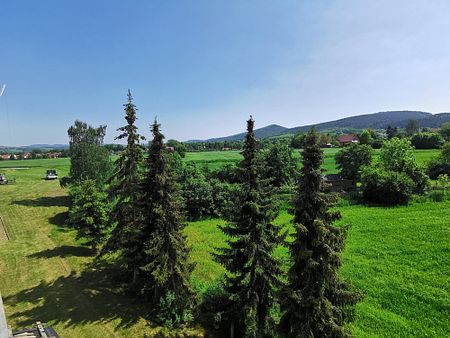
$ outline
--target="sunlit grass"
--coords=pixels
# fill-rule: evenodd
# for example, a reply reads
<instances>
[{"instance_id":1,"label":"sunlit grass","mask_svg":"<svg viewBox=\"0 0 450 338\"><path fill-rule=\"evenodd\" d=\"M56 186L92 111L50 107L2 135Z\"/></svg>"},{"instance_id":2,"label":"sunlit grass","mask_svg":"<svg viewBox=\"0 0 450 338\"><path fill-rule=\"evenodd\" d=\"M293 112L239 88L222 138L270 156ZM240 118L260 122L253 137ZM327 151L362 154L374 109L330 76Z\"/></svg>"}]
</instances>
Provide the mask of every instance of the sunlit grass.
<instances>
[{"instance_id":1,"label":"sunlit grass","mask_svg":"<svg viewBox=\"0 0 450 338\"><path fill-rule=\"evenodd\" d=\"M359 337L374 336L390 337L395 336L423 337L427 336L442 337L447 336L450 332L449 310L450 306L450 251L449 247L450 233L450 221L443 215L450 215L450 201L438 203L429 202L393 208L383 208L351 205L340 208L344 218L338 224L352 224L346 250L343 256L344 264L342 270L344 276L353 282L354 287L366 294L364 300L357 305L357 314L355 322L351 324L354 334ZM186 232L193 247L193 260L198 263L193 276L193 281L197 288L202 291L222 278L224 270L209 256L213 249L223 245L225 237L215 225L222 224L222 220L213 219L189 223ZM286 229L290 227L291 216L283 211L275 222ZM276 255L288 264L288 250L281 246L276 250Z\"/></svg>"}]
</instances>

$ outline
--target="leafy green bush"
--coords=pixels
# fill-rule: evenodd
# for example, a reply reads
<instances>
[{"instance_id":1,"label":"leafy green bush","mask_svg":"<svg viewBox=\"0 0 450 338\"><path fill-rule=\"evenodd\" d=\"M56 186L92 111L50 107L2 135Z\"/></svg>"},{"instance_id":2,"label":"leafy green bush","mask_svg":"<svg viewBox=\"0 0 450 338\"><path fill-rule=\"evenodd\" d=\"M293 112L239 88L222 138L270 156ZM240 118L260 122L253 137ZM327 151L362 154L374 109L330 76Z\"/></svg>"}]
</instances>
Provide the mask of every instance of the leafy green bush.
<instances>
[{"instance_id":1,"label":"leafy green bush","mask_svg":"<svg viewBox=\"0 0 450 338\"><path fill-rule=\"evenodd\" d=\"M341 172L342 176L348 179L355 180L359 179L359 174L362 167L371 163L372 158L373 150L369 145L365 145L351 144L351 145L341 149L335 156L337 167Z\"/></svg>"},{"instance_id":2,"label":"leafy green bush","mask_svg":"<svg viewBox=\"0 0 450 338\"><path fill-rule=\"evenodd\" d=\"M383 145L383 141L381 140L377 140L379 139L375 140L371 143L371 147L374 149L380 149Z\"/></svg>"},{"instance_id":3,"label":"leafy green bush","mask_svg":"<svg viewBox=\"0 0 450 338\"><path fill-rule=\"evenodd\" d=\"M389 205L403 204L408 202L415 186L413 180L404 173L400 173L398 172L385 170L380 168L368 167L363 170L361 178L363 195L366 200L380 204Z\"/></svg>"},{"instance_id":4,"label":"leafy green bush","mask_svg":"<svg viewBox=\"0 0 450 338\"><path fill-rule=\"evenodd\" d=\"M200 177L192 178L194 177L186 179L182 186L182 196L184 200L185 204L185 209L189 215L193 218L210 215L214 213L214 202L212 194L212 190L211 186L204 177Z\"/></svg>"},{"instance_id":5,"label":"leafy green bush","mask_svg":"<svg viewBox=\"0 0 450 338\"><path fill-rule=\"evenodd\" d=\"M230 311L232 307L232 302L229 298L229 296L224 289L222 281L209 288L203 296L203 300L200 306L200 318L204 325L212 330L219 332L225 332L230 329L226 323L231 322L231 316Z\"/></svg>"},{"instance_id":6,"label":"leafy green bush","mask_svg":"<svg viewBox=\"0 0 450 338\"><path fill-rule=\"evenodd\" d=\"M177 302L175 295L172 291L168 291L165 296L160 298L159 305L157 309L157 316L156 314L157 321L166 327L172 329L170 328L178 327L182 324L187 323L193 320L193 317L190 309Z\"/></svg>"},{"instance_id":7,"label":"leafy green bush","mask_svg":"<svg viewBox=\"0 0 450 338\"><path fill-rule=\"evenodd\" d=\"M304 142L305 142L306 134L304 133L299 132L293 137L291 141L290 146L295 149L299 149L303 148Z\"/></svg>"},{"instance_id":8,"label":"leafy green bush","mask_svg":"<svg viewBox=\"0 0 450 338\"><path fill-rule=\"evenodd\" d=\"M403 204L409 201L413 193L421 194L425 192L429 184L429 179L417 164L414 157L413 149L408 140L404 139L393 138L392 140L384 143L381 149L379 162L371 166L364 169L361 179L363 195L366 200L380 204L389 205Z\"/></svg>"},{"instance_id":9,"label":"leafy green bush","mask_svg":"<svg viewBox=\"0 0 450 338\"><path fill-rule=\"evenodd\" d=\"M442 125L440 129L440 134L448 141L450 141L450 122L449 122L442 124Z\"/></svg>"},{"instance_id":10,"label":"leafy green bush","mask_svg":"<svg viewBox=\"0 0 450 338\"><path fill-rule=\"evenodd\" d=\"M443 147L440 155L436 158L429 162L427 169L428 174L431 179L437 179L441 175L446 174L450 177L450 142L446 142Z\"/></svg>"},{"instance_id":11,"label":"leafy green bush","mask_svg":"<svg viewBox=\"0 0 450 338\"><path fill-rule=\"evenodd\" d=\"M428 196L430 200L431 200L435 202L442 202L445 198L445 196L444 191L440 190L433 190L435 191L431 191Z\"/></svg>"},{"instance_id":12,"label":"leafy green bush","mask_svg":"<svg viewBox=\"0 0 450 338\"><path fill-rule=\"evenodd\" d=\"M77 231L77 239L84 238L90 246L95 250L99 244L104 238L105 232L108 222L108 216L110 211L110 207L106 201L106 194L98 188L94 180L89 179L80 182L78 185L71 185L69 193L72 200L72 205L69 214L69 222Z\"/></svg>"},{"instance_id":13,"label":"leafy green bush","mask_svg":"<svg viewBox=\"0 0 450 338\"><path fill-rule=\"evenodd\" d=\"M362 131L362 132L359 136L359 140L360 144L365 145L370 145L373 141L373 131L366 129Z\"/></svg>"},{"instance_id":14,"label":"leafy green bush","mask_svg":"<svg viewBox=\"0 0 450 338\"><path fill-rule=\"evenodd\" d=\"M450 163L446 163L438 159L429 162L428 166L427 171L428 174L431 179L437 179L440 175L445 174L450 175Z\"/></svg>"},{"instance_id":15,"label":"leafy green bush","mask_svg":"<svg viewBox=\"0 0 450 338\"><path fill-rule=\"evenodd\" d=\"M280 142L276 142L268 147L268 149L260 152L258 160L259 160L259 169L261 173L261 178L268 180L272 186L279 187L285 184L292 183L295 179L298 169L298 163L293 154L293 150L288 146Z\"/></svg>"},{"instance_id":16,"label":"leafy green bush","mask_svg":"<svg viewBox=\"0 0 450 338\"><path fill-rule=\"evenodd\" d=\"M380 157L379 166L387 171L392 171L406 174L414 183L413 193L422 194L429 185L429 180L417 163L414 156L414 149L407 139L403 139L393 138L392 140L385 142L380 151Z\"/></svg>"},{"instance_id":17,"label":"leafy green bush","mask_svg":"<svg viewBox=\"0 0 450 338\"><path fill-rule=\"evenodd\" d=\"M438 148L444 143L444 139L443 138L440 134L436 133L426 132L428 133L419 133L412 136L411 141L412 145L417 149L434 149Z\"/></svg>"},{"instance_id":18,"label":"leafy green bush","mask_svg":"<svg viewBox=\"0 0 450 338\"><path fill-rule=\"evenodd\" d=\"M227 164L209 173L209 177L213 178L217 178L219 180L223 182L233 183L237 183L239 182L238 173L238 169L236 165L237 164Z\"/></svg>"},{"instance_id":19,"label":"leafy green bush","mask_svg":"<svg viewBox=\"0 0 450 338\"><path fill-rule=\"evenodd\" d=\"M429 186L429 178L421 168L417 167L412 167L409 171L405 171L405 174L410 178L411 178L414 183L414 186L413 193L419 194L423 194L427 189Z\"/></svg>"},{"instance_id":20,"label":"leafy green bush","mask_svg":"<svg viewBox=\"0 0 450 338\"><path fill-rule=\"evenodd\" d=\"M181 193L184 203L184 208L186 212L191 219L195 219L201 217L222 217L228 215L233 209L239 192L239 188L237 184L225 182L215 178L213 174L209 174L194 165L189 165L183 168L179 179L181 186Z\"/></svg>"},{"instance_id":21,"label":"leafy green bush","mask_svg":"<svg viewBox=\"0 0 450 338\"><path fill-rule=\"evenodd\" d=\"M241 190L240 189L238 184L234 184L221 181L217 179L210 179L211 191L213 199L213 209L211 215L212 216L229 218L230 215L235 212L237 200Z\"/></svg>"}]
</instances>

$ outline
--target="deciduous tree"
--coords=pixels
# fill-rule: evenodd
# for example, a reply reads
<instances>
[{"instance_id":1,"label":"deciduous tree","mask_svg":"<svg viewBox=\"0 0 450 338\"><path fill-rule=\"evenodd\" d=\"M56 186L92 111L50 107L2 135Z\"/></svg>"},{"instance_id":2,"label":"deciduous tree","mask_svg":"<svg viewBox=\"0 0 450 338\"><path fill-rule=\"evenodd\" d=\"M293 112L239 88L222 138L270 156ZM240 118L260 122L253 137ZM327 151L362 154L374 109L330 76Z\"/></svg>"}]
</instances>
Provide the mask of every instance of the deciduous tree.
<instances>
[{"instance_id":1,"label":"deciduous tree","mask_svg":"<svg viewBox=\"0 0 450 338\"><path fill-rule=\"evenodd\" d=\"M261 171L264 179L267 179L275 188L295 181L297 165L296 161L293 155L292 149L285 144L279 142L275 142L265 151L261 155Z\"/></svg>"},{"instance_id":2,"label":"deciduous tree","mask_svg":"<svg viewBox=\"0 0 450 338\"><path fill-rule=\"evenodd\" d=\"M337 167L341 172L342 176L355 181L359 179L360 175L361 168L371 163L373 152L373 150L370 146L366 145L351 144L351 145L341 149L335 156Z\"/></svg>"},{"instance_id":3,"label":"deciduous tree","mask_svg":"<svg viewBox=\"0 0 450 338\"><path fill-rule=\"evenodd\" d=\"M389 139L391 139L397 136L398 135L398 131L397 127L388 126L386 132L388 140Z\"/></svg>"},{"instance_id":4,"label":"deciduous tree","mask_svg":"<svg viewBox=\"0 0 450 338\"><path fill-rule=\"evenodd\" d=\"M412 119L410 120L409 120L407 124L405 129L406 133L408 136L412 136L420 131L420 128L418 123L417 120Z\"/></svg>"},{"instance_id":5,"label":"deciduous tree","mask_svg":"<svg viewBox=\"0 0 450 338\"><path fill-rule=\"evenodd\" d=\"M371 144L373 140L373 136L370 130L366 129L365 128L359 137L359 143L365 145L369 145Z\"/></svg>"},{"instance_id":6,"label":"deciduous tree","mask_svg":"<svg viewBox=\"0 0 450 338\"><path fill-rule=\"evenodd\" d=\"M93 179L100 187L109 180L112 170L112 163L109 157L108 151L102 147L104 137L106 133L106 126L100 126L97 128L90 126L83 122L77 120L68 130L68 134L70 139L69 148L71 162L70 171L70 182L76 184L87 179Z\"/></svg>"},{"instance_id":7,"label":"deciduous tree","mask_svg":"<svg viewBox=\"0 0 450 338\"><path fill-rule=\"evenodd\" d=\"M447 141L450 141L450 122L449 122L442 124L442 125L439 132Z\"/></svg>"}]
</instances>

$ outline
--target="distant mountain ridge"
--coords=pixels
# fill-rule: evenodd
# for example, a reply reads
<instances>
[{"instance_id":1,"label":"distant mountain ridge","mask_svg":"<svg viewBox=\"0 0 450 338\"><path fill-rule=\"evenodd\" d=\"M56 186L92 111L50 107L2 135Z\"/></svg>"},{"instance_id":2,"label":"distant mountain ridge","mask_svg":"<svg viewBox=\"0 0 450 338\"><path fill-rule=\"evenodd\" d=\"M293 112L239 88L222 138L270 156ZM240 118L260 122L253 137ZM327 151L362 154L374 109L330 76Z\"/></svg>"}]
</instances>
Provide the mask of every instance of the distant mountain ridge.
<instances>
[{"instance_id":1,"label":"distant mountain ridge","mask_svg":"<svg viewBox=\"0 0 450 338\"><path fill-rule=\"evenodd\" d=\"M48 149L64 149L69 148L69 145L65 144L31 144L33 145L19 146L0 146L0 149L8 150L9 149L13 149L24 150L29 151L35 149L39 149L43 150Z\"/></svg>"},{"instance_id":2,"label":"distant mountain ridge","mask_svg":"<svg viewBox=\"0 0 450 338\"><path fill-rule=\"evenodd\" d=\"M271 125L261 128L254 130L254 131L256 138L260 138L260 139L282 134L289 130L288 128L280 126L281 125L271 124ZM244 138L246 134L244 131L243 133L241 133L225 137L214 138L206 140L208 142L231 141L229 140L240 140ZM194 140L192 141L188 141L191 142L201 142L203 141Z\"/></svg>"},{"instance_id":3,"label":"distant mountain ridge","mask_svg":"<svg viewBox=\"0 0 450 338\"><path fill-rule=\"evenodd\" d=\"M433 114L428 112L418 111L387 111L375 113L359 115L340 119L332 121L289 128L274 124L261 128L255 130L256 137L261 139L289 134L294 134L300 132L307 132L313 125L319 131L341 131L343 132L358 131L365 129L386 129L388 126L404 128L410 119L416 120L421 127L433 128L437 128L446 122L450 122L450 113L441 113ZM205 142L232 141L242 140L245 136L245 132L233 135L224 137L213 138L205 140L192 140L187 142Z\"/></svg>"},{"instance_id":4,"label":"distant mountain ridge","mask_svg":"<svg viewBox=\"0 0 450 338\"><path fill-rule=\"evenodd\" d=\"M383 112L354 116L333 121L310 125L292 128L289 129L289 132L294 133L306 131L310 129L314 125L318 131L329 129L353 129L357 130L368 129L385 129L389 126L402 128L406 126L409 120L416 120L421 127L435 128L439 127L442 123L450 121L450 113L443 113L435 114L419 111L389 111Z\"/></svg>"},{"instance_id":5,"label":"distant mountain ridge","mask_svg":"<svg viewBox=\"0 0 450 338\"><path fill-rule=\"evenodd\" d=\"M418 111L387 111L375 113L359 115L340 119L326 122L289 128L274 124L269 125L254 131L257 138L261 139L284 135L293 134L300 132L306 132L313 126L319 131L327 131L334 132L339 131L344 133L360 131L367 128L374 129L386 129L388 126L404 128L410 119L417 120L420 127L435 128L440 127L443 123L450 122L450 113L447 112L434 114L428 112ZM0 146L0 150L8 150L30 151L34 149L48 150L53 149L66 149L70 146L67 144L33 144L24 146ZM235 134L234 135L207 139L208 140L191 140L186 142L207 142L230 141L235 141L244 139L246 132Z\"/></svg>"}]
</instances>

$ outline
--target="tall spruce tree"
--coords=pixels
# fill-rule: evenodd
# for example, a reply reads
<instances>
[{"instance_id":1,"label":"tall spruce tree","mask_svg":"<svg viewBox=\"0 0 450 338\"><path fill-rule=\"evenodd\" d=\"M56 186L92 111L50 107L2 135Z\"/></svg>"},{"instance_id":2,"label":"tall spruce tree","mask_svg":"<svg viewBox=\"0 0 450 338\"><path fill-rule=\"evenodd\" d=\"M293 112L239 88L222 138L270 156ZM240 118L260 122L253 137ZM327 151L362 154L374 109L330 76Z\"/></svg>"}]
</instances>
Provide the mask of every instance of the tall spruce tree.
<instances>
[{"instance_id":1,"label":"tall spruce tree","mask_svg":"<svg viewBox=\"0 0 450 338\"><path fill-rule=\"evenodd\" d=\"M345 240L349 227L335 227L331 224L341 217L338 211L333 212L328 209L332 206L332 198L323 192L323 182L321 174L321 165L323 161L323 154L317 142L317 135L312 129L307 136L302 154L303 158L303 165L294 202L294 211L295 239L290 248L293 264L288 273L288 285L283 293L282 306L283 313L280 324L281 334L286 337L344 337L350 335L342 325L349 317L352 306L360 299L359 295L350 291L350 285L340 277L339 270L341 263L340 254L343 250Z\"/></svg>"},{"instance_id":2,"label":"tall spruce tree","mask_svg":"<svg viewBox=\"0 0 450 338\"><path fill-rule=\"evenodd\" d=\"M160 130L160 125L155 121L152 127L153 139L149 146L143 183L142 208L143 206L144 223L143 230L145 237L143 248L145 255L145 261L142 269L148 273L148 289L152 290L154 302L169 295L176 297L173 305L177 313L182 314L185 309L191 306L193 298L193 293L190 283L190 275L194 267L189 261L190 248L187 246L186 239L182 232L185 225L181 220L178 189L171 172L171 154L169 154L163 141L164 137Z\"/></svg>"},{"instance_id":3,"label":"tall spruce tree","mask_svg":"<svg viewBox=\"0 0 450 338\"><path fill-rule=\"evenodd\" d=\"M143 151L140 141L146 139L139 134L135 125L137 108L133 102L132 96L130 90L128 92L128 102L124 105L126 125L117 129L121 134L116 139L126 139L128 144L115 163L115 168L111 184L111 196L113 199L114 207L111 213L111 222L115 226L109 239L104 248L104 252L109 251L120 251L125 263L133 273L133 284L137 281L139 268L143 261L142 244L142 213L140 209L139 200L141 193L140 185L141 175L141 166L143 159Z\"/></svg>"},{"instance_id":4,"label":"tall spruce tree","mask_svg":"<svg viewBox=\"0 0 450 338\"><path fill-rule=\"evenodd\" d=\"M240 206L233 222L221 228L224 233L231 238L227 241L229 248L221 248L216 255L217 260L226 268L225 289L229 296L232 305L230 309L231 325L231 335L238 337L272 337L274 333L274 323L269 310L275 305L275 290L281 286L280 278L281 272L280 261L273 257L273 252L277 245L283 241L284 237L280 235L280 229L272 223L275 216L270 188L265 181L261 180L257 166L257 142L253 131L254 121L251 117L247 122L247 133L243 153L244 158L239 166L239 172L241 184L241 197L238 205Z\"/></svg>"}]
</instances>

